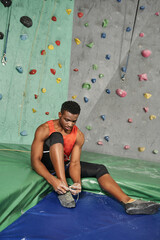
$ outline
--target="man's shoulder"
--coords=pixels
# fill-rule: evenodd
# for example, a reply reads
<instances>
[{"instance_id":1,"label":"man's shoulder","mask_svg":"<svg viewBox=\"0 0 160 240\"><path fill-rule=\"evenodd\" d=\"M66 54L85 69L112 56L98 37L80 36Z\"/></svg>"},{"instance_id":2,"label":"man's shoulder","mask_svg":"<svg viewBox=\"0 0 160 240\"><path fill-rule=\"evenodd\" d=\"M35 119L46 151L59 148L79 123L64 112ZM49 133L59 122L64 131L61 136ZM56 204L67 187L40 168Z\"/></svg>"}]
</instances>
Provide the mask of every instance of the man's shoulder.
<instances>
[{"instance_id":1,"label":"man's shoulder","mask_svg":"<svg viewBox=\"0 0 160 240\"><path fill-rule=\"evenodd\" d=\"M47 122L46 122L42 124L36 129L35 135L39 138L43 138L44 139L48 137L49 135L49 127Z\"/></svg>"},{"instance_id":2,"label":"man's shoulder","mask_svg":"<svg viewBox=\"0 0 160 240\"><path fill-rule=\"evenodd\" d=\"M78 128L77 129L77 140L76 138L77 141L82 143L83 145L85 138L85 137L82 131Z\"/></svg>"}]
</instances>

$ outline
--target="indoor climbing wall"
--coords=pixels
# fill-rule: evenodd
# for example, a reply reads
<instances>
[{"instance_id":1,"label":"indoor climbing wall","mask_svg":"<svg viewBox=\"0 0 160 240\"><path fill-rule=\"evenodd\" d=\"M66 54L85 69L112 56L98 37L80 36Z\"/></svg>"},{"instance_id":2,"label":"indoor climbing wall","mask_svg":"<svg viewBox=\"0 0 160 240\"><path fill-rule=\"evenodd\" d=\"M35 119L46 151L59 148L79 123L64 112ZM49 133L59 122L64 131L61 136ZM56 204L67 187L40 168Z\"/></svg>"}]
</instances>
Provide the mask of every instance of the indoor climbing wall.
<instances>
[{"instance_id":1,"label":"indoor climbing wall","mask_svg":"<svg viewBox=\"0 0 160 240\"><path fill-rule=\"evenodd\" d=\"M85 144L83 149L88 151L127 157L143 159L155 161L159 161L160 145L159 123L160 111L159 103L160 73L159 69L160 55L160 50L159 46L160 38L160 18L159 14L160 8L160 1L156 0L139 0L135 1L131 0L75 0L71 60L69 94L69 99L74 99L81 105L82 110L78 125L85 134Z\"/></svg>"},{"instance_id":2,"label":"indoor climbing wall","mask_svg":"<svg viewBox=\"0 0 160 240\"><path fill-rule=\"evenodd\" d=\"M0 2L0 55L1 59L0 66L0 114L1 118L0 125L0 143L10 143L31 144L35 130L40 124L47 121L58 117L58 113L61 105L68 98L68 89L71 45L74 1L70 0L33 0L22 1L20 0L13 0L11 6L5 6L10 0Z\"/></svg>"}]
</instances>

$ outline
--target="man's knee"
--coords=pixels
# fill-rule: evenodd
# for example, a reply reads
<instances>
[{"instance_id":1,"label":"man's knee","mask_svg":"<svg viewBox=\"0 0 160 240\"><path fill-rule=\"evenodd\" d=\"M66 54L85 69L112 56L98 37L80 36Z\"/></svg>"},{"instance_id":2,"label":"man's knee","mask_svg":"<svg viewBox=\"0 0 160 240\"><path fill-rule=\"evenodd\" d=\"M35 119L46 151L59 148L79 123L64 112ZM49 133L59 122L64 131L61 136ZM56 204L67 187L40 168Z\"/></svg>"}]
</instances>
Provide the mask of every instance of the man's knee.
<instances>
[{"instance_id":1,"label":"man's knee","mask_svg":"<svg viewBox=\"0 0 160 240\"><path fill-rule=\"evenodd\" d=\"M62 134L59 132L53 132L45 142L45 143L49 148L53 145L57 143L61 143L63 146L64 143Z\"/></svg>"},{"instance_id":2,"label":"man's knee","mask_svg":"<svg viewBox=\"0 0 160 240\"><path fill-rule=\"evenodd\" d=\"M103 164L99 164L98 169L97 167L97 172L96 177L97 179L106 174L110 174L109 173L107 169Z\"/></svg>"}]
</instances>

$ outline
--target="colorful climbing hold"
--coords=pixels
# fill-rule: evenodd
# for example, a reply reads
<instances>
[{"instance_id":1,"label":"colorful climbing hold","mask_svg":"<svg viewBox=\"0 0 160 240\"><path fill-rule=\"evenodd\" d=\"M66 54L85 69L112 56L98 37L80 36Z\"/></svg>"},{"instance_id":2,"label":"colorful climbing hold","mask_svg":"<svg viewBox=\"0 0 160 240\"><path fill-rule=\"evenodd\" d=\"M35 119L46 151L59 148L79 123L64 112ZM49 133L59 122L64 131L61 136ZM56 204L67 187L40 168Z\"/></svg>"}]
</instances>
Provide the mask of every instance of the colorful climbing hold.
<instances>
[{"instance_id":1,"label":"colorful climbing hold","mask_svg":"<svg viewBox=\"0 0 160 240\"><path fill-rule=\"evenodd\" d=\"M109 141L109 136L105 136L104 138L108 143Z\"/></svg>"},{"instance_id":2,"label":"colorful climbing hold","mask_svg":"<svg viewBox=\"0 0 160 240\"><path fill-rule=\"evenodd\" d=\"M116 92L117 95L121 97L125 97L127 94L127 92L126 91L121 89L117 89Z\"/></svg>"},{"instance_id":3,"label":"colorful climbing hold","mask_svg":"<svg viewBox=\"0 0 160 240\"><path fill-rule=\"evenodd\" d=\"M90 82L95 83L96 81L96 79L94 78L90 80L92 81Z\"/></svg>"},{"instance_id":4,"label":"colorful climbing hold","mask_svg":"<svg viewBox=\"0 0 160 240\"><path fill-rule=\"evenodd\" d=\"M62 67L61 63L58 63L59 68L63 68Z\"/></svg>"},{"instance_id":5,"label":"colorful climbing hold","mask_svg":"<svg viewBox=\"0 0 160 240\"><path fill-rule=\"evenodd\" d=\"M110 89L106 89L106 93L110 94L111 93Z\"/></svg>"},{"instance_id":6,"label":"colorful climbing hold","mask_svg":"<svg viewBox=\"0 0 160 240\"><path fill-rule=\"evenodd\" d=\"M129 118L128 121L130 123L134 122L133 121L132 118Z\"/></svg>"},{"instance_id":7,"label":"colorful climbing hold","mask_svg":"<svg viewBox=\"0 0 160 240\"><path fill-rule=\"evenodd\" d=\"M86 47L92 48L94 44L93 42L90 43L85 45L88 46Z\"/></svg>"},{"instance_id":8,"label":"colorful climbing hold","mask_svg":"<svg viewBox=\"0 0 160 240\"><path fill-rule=\"evenodd\" d=\"M158 154L158 150L154 149L156 150L153 150L154 155L155 154Z\"/></svg>"},{"instance_id":9,"label":"colorful climbing hold","mask_svg":"<svg viewBox=\"0 0 160 240\"><path fill-rule=\"evenodd\" d=\"M126 150L130 149L130 146L129 145L125 145L124 148Z\"/></svg>"},{"instance_id":10,"label":"colorful climbing hold","mask_svg":"<svg viewBox=\"0 0 160 240\"><path fill-rule=\"evenodd\" d=\"M84 97L84 101L86 104L89 100L87 97Z\"/></svg>"},{"instance_id":11,"label":"colorful climbing hold","mask_svg":"<svg viewBox=\"0 0 160 240\"><path fill-rule=\"evenodd\" d=\"M38 95L36 94L34 94L35 99L39 98L38 97Z\"/></svg>"},{"instance_id":12,"label":"colorful climbing hold","mask_svg":"<svg viewBox=\"0 0 160 240\"><path fill-rule=\"evenodd\" d=\"M41 89L42 93L45 93L47 91L45 90L47 89L43 88Z\"/></svg>"},{"instance_id":13,"label":"colorful climbing hold","mask_svg":"<svg viewBox=\"0 0 160 240\"><path fill-rule=\"evenodd\" d=\"M54 47L51 43L49 46L48 44L48 49L51 50L55 49L54 48Z\"/></svg>"},{"instance_id":14,"label":"colorful climbing hold","mask_svg":"<svg viewBox=\"0 0 160 240\"><path fill-rule=\"evenodd\" d=\"M76 72L80 71L77 69L79 68L77 68L72 69Z\"/></svg>"},{"instance_id":15,"label":"colorful climbing hold","mask_svg":"<svg viewBox=\"0 0 160 240\"><path fill-rule=\"evenodd\" d=\"M128 26L126 29L126 32L130 32L131 30L130 26L129 28Z\"/></svg>"},{"instance_id":16,"label":"colorful climbing hold","mask_svg":"<svg viewBox=\"0 0 160 240\"><path fill-rule=\"evenodd\" d=\"M100 116L103 121L107 118L106 117L105 115L102 115Z\"/></svg>"},{"instance_id":17,"label":"colorful climbing hold","mask_svg":"<svg viewBox=\"0 0 160 240\"><path fill-rule=\"evenodd\" d=\"M108 60L110 60L111 56L110 54L107 54L105 58Z\"/></svg>"},{"instance_id":18,"label":"colorful climbing hold","mask_svg":"<svg viewBox=\"0 0 160 240\"><path fill-rule=\"evenodd\" d=\"M2 40L4 37L4 35L1 31L0 33L0 39Z\"/></svg>"},{"instance_id":19,"label":"colorful climbing hold","mask_svg":"<svg viewBox=\"0 0 160 240\"><path fill-rule=\"evenodd\" d=\"M101 38L106 38L106 33L101 33Z\"/></svg>"},{"instance_id":20,"label":"colorful climbing hold","mask_svg":"<svg viewBox=\"0 0 160 240\"><path fill-rule=\"evenodd\" d=\"M121 0L117 0L117 2L121 2Z\"/></svg>"},{"instance_id":21,"label":"colorful climbing hold","mask_svg":"<svg viewBox=\"0 0 160 240\"><path fill-rule=\"evenodd\" d=\"M79 45L81 43L80 39L76 38L74 39L77 45Z\"/></svg>"},{"instance_id":22,"label":"colorful climbing hold","mask_svg":"<svg viewBox=\"0 0 160 240\"><path fill-rule=\"evenodd\" d=\"M158 16L159 16L159 12L156 12L155 15Z\"/></svg>"},{"instance_id":23,"label":"colorful climbing hold","mask_svg":"<svg viewBox=\"0 0 160 240\"><path fill-rule=\"evenodd\" d=\"M31 18L27 16L24 16L20 18L20 22L26 27L28 28L32 26L33 22L32 24L32 19Z\"/></svg>"},{"instance_id":24,"label":"colorful climbing hold","mask_svg":"<svg viewBox=\"0 0 160 240\"><path fill-rule=\"evenodd\" d=\"M139 79L139 81L145 80L146 82L148 79L147 74L145 73L138 75Z\"/></svg>"},{"instance_id":25,"label":"colorful climbing hold","mask_svg":"<svg viewBox=\"0 0 160 240\"><path fill-rule=\"evenodd\" d=\"M87 27L90 25L87 23L85 23L84 26Z\"/></svg>"},{"instance_id":26,"label":"colorful climbing hold","mask_svg":"<svg viewBox=\"0 0 160 240\"><path fill-rule=\"evenodd\" d=\"M45 112L46 115L49 115L49 112Z\"/></svg>"},{"instance_id":27,"label":"colorful climbing hold","mask_svg":"<svg viewBox=\"0 0 160 240\"><path fill-rule=\"evenodd\" d=\"M138 149L140 152L144 152L145 151L145 147L138 147Z\"/></svg>"},{"instance_id":28,"label":"colorful climbing hold","mask_svg":"<svg viewBox=\"0 0 160 240\"><path fill-rule=\"evenodd\" d=\"M107 27L109 21L106 19L104 19L102 23L102 27Z\"/></svg>"},{"instance_id":29,"label":"colorful climbing hold","mask_svg":"<svg viewBox=\"0 0 160 240\"><path fill-rule=\"evenodd\" d=\"M97 64L93 64L92 67L93 70L97 70L98 69L98 65Z\"/></svg>"},{"instance_id":30,"label":"colorful climbing hold","mask_svg":"<svg viewBox=\"0 0 160 240\"><path fill-rule=\"evenodd\" d=\"M98 141L97 144L99 145L103 145L103 142L102 141Z\"/></svg>"},{"instance_id":31,"label":"colorful climbing hold","mask_svg":"<svg viewBox=\"0 0 160 240\"><path fill-rule=\"evenodd\" d=\"M12 1L10 0L1 0L1 2L4 6L5 7L10 7L12 3Z\"/></svg>"},{"instance_id":32,"label":"colorful climbing hold","mask_svg":"<svg viewBox=\"0 0 160 240\"><path fill-rule=\"evenodd\" d=\"M53 20L51 21L57 21L57 19L54 15L51 19Z\"/></svg>"},{"instance_id":33,"label":"colorful climbing hold","mask_svg":"<svg viewBox=\"0 0 160 240\"><path fill-rule=\"evenodd\" d=\"M71 99L76 99L77 97L77 95L75 95L71 97L73 98Z\"/></svg>"},{"instance_id":34,"label":"colorful climbing hold","mask_svg":"<svg viewBox=\"0 0 160 240\"><path fill-rule=\"evenodd\" d=\"M32 69L29 73L31 75L32 75L36 74L37 70L36 69Z\"/></svg>"},{"instance_id":35,"label":"colorful climbing hold","mask_svg":"<svg viewBox=\"0 0 160 240\"><path fill-rule=\"evenodd\" d=\"M88 83L83 83L82 86L82 88L86 88L87 90L91 89L91 85Z\"/></svg>"},{"instance_id":36,"label":"colorful climbing hold","mask_svg":"<svg viewBox=\"0 0 160 240\"><path fill-rule=\"evenodd\" d=\"M144 97L147 99L149 99L152 95L149 93L144 93Z\"/></svg>"},{"instance_id":37,"label":"colorful climbing hold","mask_svg":"<svg viewBox=\"0 0 160 240\"><path fill-rule=\"evenodd\" d=\"M34 114L36 111L33 107L32 110Z\"/></svg>"},{"instance_id":38,"label":"colorful climbing hold","mask_svg":"<svg viewBox=\"0 0 160 240\"><path fill-rule=\"evenodd\" d=\"M104 74L99 74L99 78L103 78L104 76Z\"/></svg>"},{"instance_id":39,"label":"colorful climbing hold","mask_svg":"<svg viewBox=\"0 0 160 240\"><path fill-rule=\"evenodd\" d=\"M56 74L56 70L54 69L50 69L50 71L54 76Z\"/></svg>"},{"instance_id":40,"label":"colorful climbing hold","mask_svg":"<svg viewBox=\"0 0 160 240\"><path fill-rule=\"evenodd\" d=\"M140 6L140 10L144 10L145 8L145 6Z\"/></svg>"},{"instance_id":41,"label":"colorful climbing hold","mask_svg":"<svg viewBox=\"0 0 160 240\"><path fill-rule=\"evenodd\" d=\"M78 12L78 14L77 14L79 18L83 17L84 13L83 15L83 12Z\"/></svg>"},{"instance_id":42,"label":"colorful climbing hold","mask_svg":"<svg viewBox=\"0 0 160 240\"><path fill-rule=\"evenodd\" d=\"M1 101L3 97L1 93L0 94L0 99Z\"/></svg>"},{"instance_id":43,"label":"colorful climbing hold","mask_svg":"<svg viewBox=\"0 0 160 240\"><path fill-rule=\"evenodd\" d=\"M55 42L57 46L60 46L61 42L58 40L55 41Z\"/></svg>"},{"instance_id":44,"label":"colorful climbing hold","mask_svg":"<svg viewBox=\"0 0 160 240\"><path fill-rule=\"evenodd\" d=\"M56 81L58 84L60 83L62 79L61 78L57 78Z\"/></svg>"},{"instance_id":45,"label":"colorful climbing hold","mask_svg":"<svg viewBox=\"0 0 160 240\"><path fill-rule=\"evenodd\" d=\"M140 33L139 34L140 37L144 37L144 33L142 32Z\"/></svg>"},{"instance_id":46,"label":"colorful climbing hold","mask_svg":"<svg viewBox=\"0 0 160 240\"><path fill-rule=\"evenodd\" d=\"M20 132L20 135L23 136L27 136L28 135L26 130L24 130Z\"/></svg>"},{"instance_id":47,"label":"colorful climbing hold","mask_svg":"<svg viewBox=\"0 0 160 240\"><path fill-rule=\"evenodd\" d=\"M149 109L148 107L144 107L143 109L146 113L147 111L148 113Z\"/></svg>"},{"instance_id":48,"label":"colorful climbing hold","mask_svg":"<svg viewBox=\"0 0 160 240\"><path fill-rule=\"evenodd\" d=\"M16 66L16 70L20 73L23 73L23 68L20 66Z\"/></svg>"},{"instance_id":49,"label":"colorful climbing hold","mask_svg":"<svg viewBox=\"0 0 160 240\"><path fill-rule=\"evenodd\" d=\"M90 131L92 128L92 127L88 125L87 127L86 125L86 129Z\"/></svg>"},{"instance_id":50,"label":"colorful climbing hold","mask_svg":"<svg viewBox=\"0 0 160 240\"><path fill-rule=\"evenodd\" d=\"M41 53L41 55L46 55L46 51L44 50L42 50Z\"/></svg>"},{"instance_id":51,"label":"colorful climbing hold","mask_svg":"<svg viewBox=\"0 0 160 240\"><path fill-rule=\"evenodd\" d=\"M66 9L67 14L70 15L72 11L71 9Z\"/></svg>"},{"instance_id":52,"label":"colorful climbing hold","mask_svg":"<svg viewBox=\"0 0 160 240\"><path fill-rule=\"evenodd\" d=\"M141 52L142 56L146 58L150 56L152 52L150 50L146 49L142 51Z\"/></svg>"},{"instance_id":53,"label":"colorful climbing hold","mask_svg":"<svg viewBox=\"0 0 160 240\"><path fill-rule=\"evenodd\" d=\"M20 37L21 40L27 40L28 39L28 35L26 34L21 34Z\"/></svg>"},{"instance_id":54,"label":"colorful climbing hold","mask_svg":"<svg viewBox=\"0 0 160 240\"><path fill-rule=\"evenodd\" d=\"M150 114L149 119L152 120L156 119L156 116L155 115L151 115Z\"/></svg>"}]
</instances>

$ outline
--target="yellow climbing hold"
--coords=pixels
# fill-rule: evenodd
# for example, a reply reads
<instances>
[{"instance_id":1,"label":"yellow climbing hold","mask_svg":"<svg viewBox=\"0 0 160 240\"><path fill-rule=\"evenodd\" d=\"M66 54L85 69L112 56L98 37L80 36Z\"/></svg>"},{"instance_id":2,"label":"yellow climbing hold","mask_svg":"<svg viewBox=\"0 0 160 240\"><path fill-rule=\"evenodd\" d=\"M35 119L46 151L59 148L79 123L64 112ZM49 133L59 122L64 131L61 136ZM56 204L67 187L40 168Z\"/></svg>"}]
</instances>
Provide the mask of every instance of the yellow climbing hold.
<instances>
[{"instance_id":1,"label":"yellow climbing hold","mask_svg":"<svg viewBox=\"0 0 160 240\"><path fill-rule=\"evenodd\" d=\"M69 16L72 11L71 9L66 9L67 14L68 14Z\"/></svg>"},{"instance_id":2,"label":"yellow climbing hold","mask_svg":"<svg viewBox=\"0 0 160 240\"><path fill-rule=\"evenodd\" d=\"M150 115L149 118L151 120L156 119L156 116L154 115Z\"/></svg>"},{"instance_id":3,"label":"yellow climbing hold","mask_svg":"<svg viewBox=\"0 0 160 240\"><path fill-rule=\"evenodd\" d=\"M150 93L145 93L144 96L147 100L148 99L152 96Z\"/></svg>"},{"instance_id":4,"label":"yellow climbing hold","mask_svg":"<svg viewBox=\"0 0 160 240\"><path fill-rule=\"evenodd\" d=\"M43 88L41 89L42 93L45 93L47 91L45 90L47 89Z\"/></svg>"},{"instance_id":5,"label":"yellow climbing hold","mask_svg":"<svg viewBox=\"0 0 160 240\"><path fill-rule=\"evenodd\" d=\"M145 147L140 147L138 149L140 152L144 152L145 151Z\"/></svg>"},{"instance_id":6,"label":"yellow climbing hold","mask_svg":"<svg viewBox=\"0 0 160 240\"><path fill-rule=\"evenodd\" d=\"M78 38L75 38L75 41L78 46L81 42Z\"/></svg>"},{"instance_id":7,"label":"yellow climbing hold","mask_svg":"<svg viewBox=\"0 0 160 240\"><path fill-rule=\"evenodd\" d=\"M56 81L58 84L61 82L61 78L57 78Z\"/></svg>"},{"instance_id":8,"label":"yellow climbing hold","mask_svg":"<svg viewBox=\"0 0 160 240\"><path fill-rule=\"evenodd\" d=\"M55 47L51 44L52 45L48 45L48 49L51 50L55 49L53 48Z\"/></svg>"},{"instance_id":9,"label":"yellow climbing hold","mask_svg":"<svg viewBox=\"0 0 160 240\"><path fill-rule=\"evenodd\" d=\"M62 67L61 63L58 63L59 68L63 68Z\"/></svg>"},{"instance_id":10,"label":"yellow climbing hold","mask_svg":"<svg viewBox=\"0 0 160 240\"><path fill-rule=\"evenodd\" d=\"M75 95L71 97L73 98L71 99L76 99L77 97L77 95Z\"/></svg>"},{"instance_id":11,"label":"yellow climbing hold","mask_svg":"<svg viewBox=\"0 0 160 240\"><path fill-rule=\"evenodd\" d=\"M33 107L32 110L34 114L36 111Z\"/></svg>"}]
</instances>

